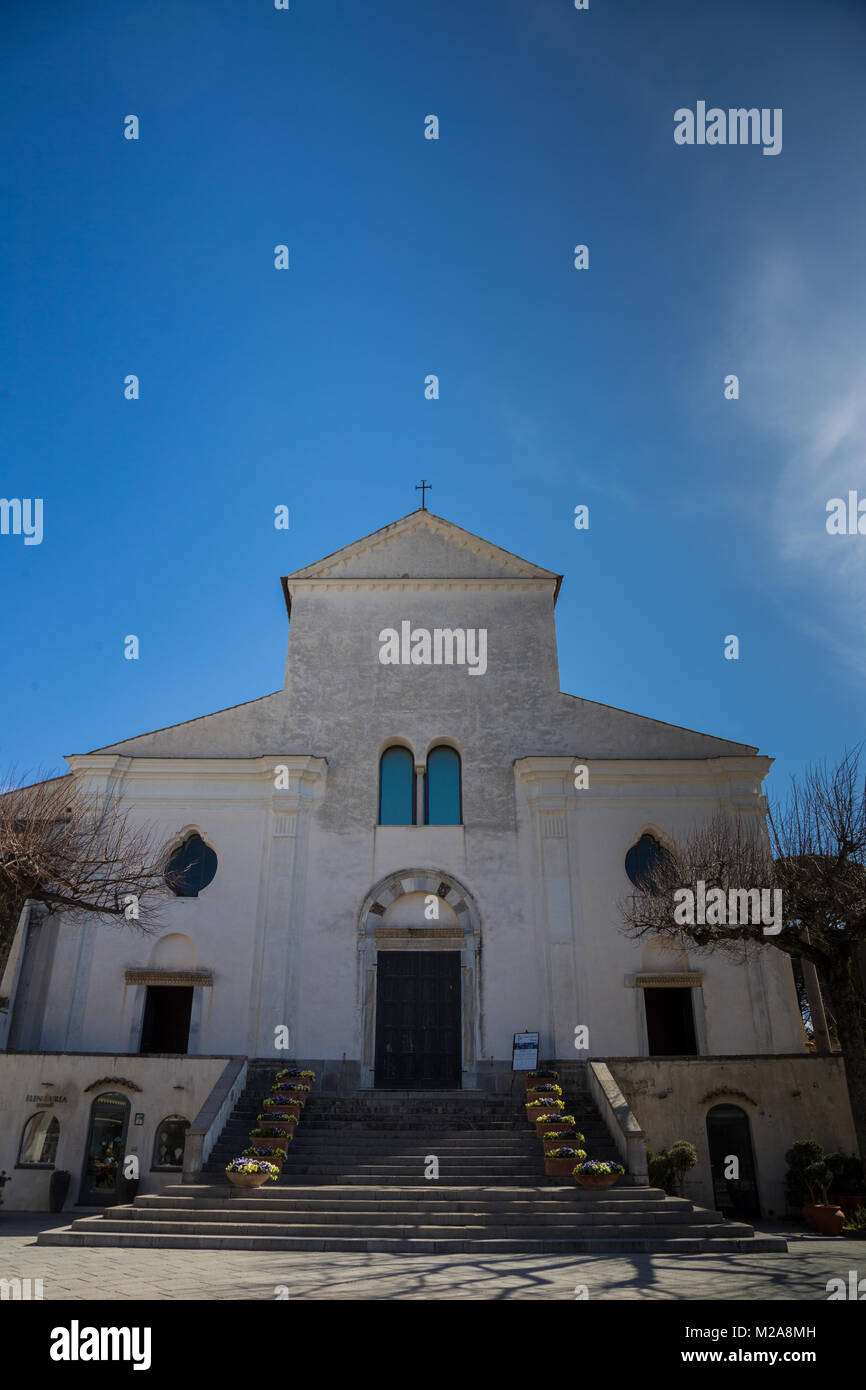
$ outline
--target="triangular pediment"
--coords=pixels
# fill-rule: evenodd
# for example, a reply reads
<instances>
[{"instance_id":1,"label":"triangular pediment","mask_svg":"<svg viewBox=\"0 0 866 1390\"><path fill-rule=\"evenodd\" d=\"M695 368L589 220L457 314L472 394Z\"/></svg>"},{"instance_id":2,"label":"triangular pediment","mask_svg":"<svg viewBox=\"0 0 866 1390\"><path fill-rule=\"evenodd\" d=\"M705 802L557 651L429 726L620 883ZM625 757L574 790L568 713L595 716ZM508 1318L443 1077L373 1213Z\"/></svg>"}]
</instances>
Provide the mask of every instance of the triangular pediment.
<instances>
[{"instance_id":1,"label":"triangular pediment","mask_svg":"<svg viewBox=\"0 0 866 1390\"><path fill-rule=\"evenodd\" d=\"M420 509L286 577L287 582L304 579L342 580L381 579L466 579L508 580L531 579L552 581L558 589L559 576L427 511Z\"/></svg>"}]
</instances>

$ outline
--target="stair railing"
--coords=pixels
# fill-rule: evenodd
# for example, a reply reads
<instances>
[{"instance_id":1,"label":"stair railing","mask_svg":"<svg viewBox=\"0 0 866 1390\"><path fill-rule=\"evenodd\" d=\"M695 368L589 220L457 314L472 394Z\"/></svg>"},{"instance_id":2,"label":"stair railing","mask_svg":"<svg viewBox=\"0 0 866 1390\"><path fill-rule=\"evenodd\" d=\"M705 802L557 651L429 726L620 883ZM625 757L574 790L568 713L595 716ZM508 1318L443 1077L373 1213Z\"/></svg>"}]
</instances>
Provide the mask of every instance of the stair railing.
<instances>
[{"instance_id":1,"label":"stair railing","mask_svg":"<svg viewBox=\"0 0 866 1390\"><path fill-rule=\"evenodd\" d=\"M616 1147L631 1183L635 1185L646 1185L648 1181L645 1134L606 1063L599 1061L588 1061L587 1070L590 1092L606 1127Z\"/></svg>"},{"instance_id":2,"label":"stair railing","mask_svg":"<svg viewBox=\"0 0 866 1390\"><path fill-rule=\"evenodd\" d=\"M186 1134L182 1176L182 1183L195 1183L201 1181L201 1172L246 1086L248 1058L239 1056L230 1058Z\"/></svg>"}]
</instances>

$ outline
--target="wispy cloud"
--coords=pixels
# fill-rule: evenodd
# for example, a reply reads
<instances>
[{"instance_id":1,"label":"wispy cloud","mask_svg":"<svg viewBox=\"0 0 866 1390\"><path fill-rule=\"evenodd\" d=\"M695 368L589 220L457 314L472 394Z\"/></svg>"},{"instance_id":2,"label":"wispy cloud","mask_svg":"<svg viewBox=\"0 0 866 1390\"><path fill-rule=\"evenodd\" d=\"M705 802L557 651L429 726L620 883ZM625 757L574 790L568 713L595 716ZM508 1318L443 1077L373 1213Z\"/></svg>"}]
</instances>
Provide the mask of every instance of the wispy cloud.
<instances>
[{"instance_id":1,"label":"wispy cloud","mask_svg":"<svg viewBox=\"0 0 866 1390\"><path fill-rule=\"evenodd\" d=\"M803 626L862 671L866 671L866 648L861 644L866 607L866 536L832 536L826 531L827 501L856 489L866 499L866 327L840 302L837 285L829 290L825 278L810 279L815 267L790 252L778 250L755 259L734 294L729 350L741 380L741 405L755 425L774 437L776 454L781 449L783 461L769 491L773 523L768 529L777 576L792 589L810 594L814 601L811 615L801 614Z\"/></svg>"}]
</instances>

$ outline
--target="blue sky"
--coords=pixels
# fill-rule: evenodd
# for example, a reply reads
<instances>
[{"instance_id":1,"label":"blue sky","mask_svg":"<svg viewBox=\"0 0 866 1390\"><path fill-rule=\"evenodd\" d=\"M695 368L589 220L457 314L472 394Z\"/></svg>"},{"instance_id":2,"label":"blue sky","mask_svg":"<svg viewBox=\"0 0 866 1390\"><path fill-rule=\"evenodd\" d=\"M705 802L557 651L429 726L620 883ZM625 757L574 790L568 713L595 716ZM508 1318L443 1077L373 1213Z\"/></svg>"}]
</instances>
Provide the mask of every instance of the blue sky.
<instances>
[{"instance_id":1,"label":"blue sky","mask_svg":"<svg viewBox=\"0 0 866 1390\"><path fill-rule=\"evenodd\" d=\"M866 4L739 0L723 5L596 0L582 13L568 0L364 0L292 0L288 13L263 0L154 1L143 7L6 0L0 18L0 113L5 139L0 494L45 499L43 544L0 535L4 668L0 761L23 772L63 770L63 757L280 689L287 622L278 578L414 509L421 476L432 479L431 510L566 576L557 610L562 688L572 693L752 744L776 758L771 791L809 763L864 737L866 536L827 536L826 500L866 486L866 298L863 267ZM783 108L783 150L675 145L674 110L697 104ZM125 634L140 636L141 660L123 660ZM141 400L123 400L126 374L140 376ZM589 531L573 529L575 504L590 505ZM726 634L740 636L740 661L722 658ZM289 532L272 528L277 503L291 508ZM273 269L276 244L290 246L291 270ZM724 376L739 374L740 400L723 399ZM575 244L590 246L589 270L572 268ZM123 118L139 115L140 140L123 139ZM424 400L426 374L440 376L440 400ZM440 117L440 140L422 138L427 114Z\"/></svg>"}]
</instances>

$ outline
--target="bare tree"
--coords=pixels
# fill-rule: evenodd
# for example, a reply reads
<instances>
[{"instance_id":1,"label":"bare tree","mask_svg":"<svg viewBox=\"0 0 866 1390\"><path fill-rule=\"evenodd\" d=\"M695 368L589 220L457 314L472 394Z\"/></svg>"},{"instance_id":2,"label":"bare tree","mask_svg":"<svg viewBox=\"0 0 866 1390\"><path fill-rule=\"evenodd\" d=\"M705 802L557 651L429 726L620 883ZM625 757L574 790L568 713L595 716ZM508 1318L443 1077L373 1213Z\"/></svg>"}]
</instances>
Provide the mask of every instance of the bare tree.
<instances>
[{"instance_id":1,"label":"bare tree","mask_svg":"<svg viewBox=\"0 0 866 1390\"><path fill-rule=\"evenodd\" d=\"M0 976L7 958L21 912L28 899L44 904L50 913L60 911L73 916L94 915L100 920L129 922L147 932L159 925L153 910L159 898L172 892L166 882L164 857L149 828L132 825L129 808L112 796L85 793L70 775L18 787L10 780L0 792Z\"/></svg>"},{"instance_id":2,"label":"bare tree","mask_svg":"<svg viewBox=\"0 0 866 1390\"><path fill-rule=\"evenodd\" d=\"M832 1011L835 1032L844 1056L846 1080L861 1157L866 1158L866 984L863 967L866 932L866 781L860 773L860 748L845 753L836 767L811 766L800 780L794 779L786 801L772 805L765 821L759 814L732 816L719 812L695 829L683 845L658 857L644 872L634 894L619 904L626 933L634 937L663 936L699 952L721 952L745 964L761 949L775 949L814 966ZM759 899L766 910L763 916L753 910Z\"/></svg>"}]
</instances>

